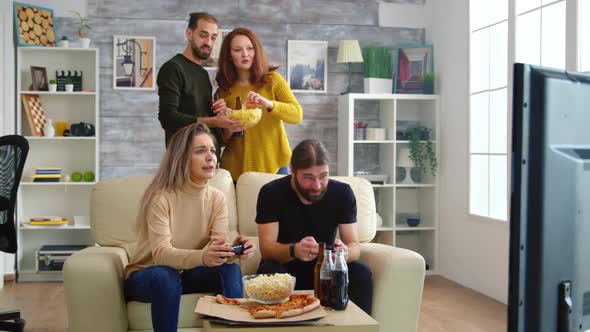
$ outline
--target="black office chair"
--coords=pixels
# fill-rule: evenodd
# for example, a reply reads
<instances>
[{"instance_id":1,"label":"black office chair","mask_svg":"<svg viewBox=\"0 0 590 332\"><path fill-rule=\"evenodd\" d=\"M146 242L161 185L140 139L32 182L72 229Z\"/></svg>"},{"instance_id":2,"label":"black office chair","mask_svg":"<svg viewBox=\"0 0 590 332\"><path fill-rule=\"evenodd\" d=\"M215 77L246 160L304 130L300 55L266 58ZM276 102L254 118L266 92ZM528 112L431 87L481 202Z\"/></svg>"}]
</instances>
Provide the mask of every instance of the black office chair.
<instances>
[{"instance_id":1,"label":"black office chair","mask_svg":"<svg viewBox=\"0 0 590 332\"><path fill-rule=\"evenodd\" d=\"M14 220L17 193L29 148L28 142L24 137L16 135L0 136L0 251L8 253L16 253L17 249L17 237L15 219ZM24 331L25 322L20 316L20 311L14 310L0 313L0 330L5 331L13 331L20 332Z\"/></svg>"}]
</instances>

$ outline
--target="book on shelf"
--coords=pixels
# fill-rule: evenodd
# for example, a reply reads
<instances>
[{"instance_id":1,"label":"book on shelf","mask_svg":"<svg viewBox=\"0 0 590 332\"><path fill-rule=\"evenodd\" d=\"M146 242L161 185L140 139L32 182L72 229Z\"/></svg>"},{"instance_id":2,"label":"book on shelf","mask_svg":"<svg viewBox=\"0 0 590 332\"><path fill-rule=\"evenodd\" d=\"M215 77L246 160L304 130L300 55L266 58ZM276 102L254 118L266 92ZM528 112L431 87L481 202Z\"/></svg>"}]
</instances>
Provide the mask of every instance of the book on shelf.
<instances>
[{"instance_id":1,"label":"book on shelf","mask_svg":"<svg viewBox=\"0 0 590 332\"><path fill-rule=\"evenodd\" d=\"M59 177L53 177L49 178L41 177L35 177L33 178L33 182L60 182L61 178L61 176Z\"/></svg>"},{"instance_id":2,"label":"book on shelf","mask_svg":"<svg viewBox=\"0 0 590 332\"><path fill-rule=\"evenodd\" d=\"M29 223L28 224L32 226L57 226L66 225L68 224L68 220L66 219L62 219L64 220L54 221L29 221Z\"/></svg>"},{"instance_id":3,"label":"book on shelf","mask_svg":"<svg viewBox=\"0 0 590 332\"><path fill-rule=\"evenodd\" d=\"M60 221L65 219L65 218L58 216L33 216L29 218L29 221Z\"/></svg>"}]
</instances>

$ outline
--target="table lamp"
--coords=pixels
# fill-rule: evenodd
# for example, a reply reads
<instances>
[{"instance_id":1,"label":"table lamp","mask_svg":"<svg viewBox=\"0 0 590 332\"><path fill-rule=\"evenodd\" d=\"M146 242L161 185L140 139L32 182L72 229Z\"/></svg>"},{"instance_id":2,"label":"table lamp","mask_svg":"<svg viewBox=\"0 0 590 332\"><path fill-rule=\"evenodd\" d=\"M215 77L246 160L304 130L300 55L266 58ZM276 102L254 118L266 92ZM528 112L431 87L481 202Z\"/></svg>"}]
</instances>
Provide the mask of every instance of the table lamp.
<instances>
[{"instance_id":1,"label":"table lamp","mask_svg":"<svg viewBox=\"0 0 590 332\"><path fill-rule=\"evenodd\" d=\"M361 51L358 40L341 40L339 45L337 59L337 63L348 63L348 87L346 91L341 94L344 94L350 93L351 87L351 63L358 63L363 62L363 59Z\"/></svg>"},{"instance_id":2,"label":"table lamp","mask_svg":"<svg viewBox=\"0 0 590 332\"><path fill-rule=\"evenodd\" d=\"M404 147L399 150L397 156L397 165L396 171L400 173L397 179L399 184L414 184L414 181L412 180L411 173L412 168L416 166L410 157L410 149Z\"/></svg>"}]
</instances>

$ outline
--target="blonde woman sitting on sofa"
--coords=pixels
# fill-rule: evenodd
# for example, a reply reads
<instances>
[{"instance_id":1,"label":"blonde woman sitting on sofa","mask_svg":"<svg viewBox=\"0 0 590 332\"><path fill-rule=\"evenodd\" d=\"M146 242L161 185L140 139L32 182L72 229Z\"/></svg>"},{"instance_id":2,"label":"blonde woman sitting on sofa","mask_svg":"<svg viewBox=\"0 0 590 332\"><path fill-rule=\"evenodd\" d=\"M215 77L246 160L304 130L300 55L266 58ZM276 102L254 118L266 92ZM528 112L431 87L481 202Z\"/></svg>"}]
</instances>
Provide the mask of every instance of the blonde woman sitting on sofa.
<instances>
[{"instance_id":1,"label":"blonde woman sitting on sofa","mask_svg":"<svg viewBox=\"0 0 590 332\"><path fill-rule=\"evenodd\" d=\"M141 200L137 223L139 233L137 246L125 271L125 300L151 303L151 317L154 331L177 331L181 294L209 292L220 293L227 297L242 297L243 289L239 265L231 263L237 257L243 259L251 257L256 249L252 242L238 237L233 241L234 245L241 243L247 248L242 255L236 256L228 242L228 213L224 193L208 185L208 180L214 176L217 161L213 136L205 125L196 123L185 127L173 135L156 175L145 191Z\"/></svg>"}]
</instances>

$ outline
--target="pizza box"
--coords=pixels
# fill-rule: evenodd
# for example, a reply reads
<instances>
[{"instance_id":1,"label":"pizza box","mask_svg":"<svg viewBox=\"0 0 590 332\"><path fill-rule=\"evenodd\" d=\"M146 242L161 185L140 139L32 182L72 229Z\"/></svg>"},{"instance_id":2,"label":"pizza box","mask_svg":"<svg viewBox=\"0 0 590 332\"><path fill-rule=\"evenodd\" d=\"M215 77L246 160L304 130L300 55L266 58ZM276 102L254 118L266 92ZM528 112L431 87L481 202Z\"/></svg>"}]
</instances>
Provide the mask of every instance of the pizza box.
<instances>
[{"instance_id":1,"label":"pizza box","mask_svg":"<svg viewBox=\"0 0 590 332\"><path fill-rule=\"evenodd\" d=\"M203 296L198 301L195 310L195 312L202 315L214 317L233 322L239 322L244 323L265 325L265 324L288 323L299 322L303 324L309 323L313 324L315 320L325 317L327 314L322 306L301 315L287 318L273 318L257 319L251 316L245 305L235 305L221 304L217 302L214 296Z\"/></svg>"}]
</instances>

